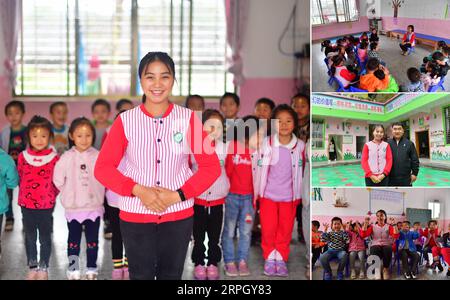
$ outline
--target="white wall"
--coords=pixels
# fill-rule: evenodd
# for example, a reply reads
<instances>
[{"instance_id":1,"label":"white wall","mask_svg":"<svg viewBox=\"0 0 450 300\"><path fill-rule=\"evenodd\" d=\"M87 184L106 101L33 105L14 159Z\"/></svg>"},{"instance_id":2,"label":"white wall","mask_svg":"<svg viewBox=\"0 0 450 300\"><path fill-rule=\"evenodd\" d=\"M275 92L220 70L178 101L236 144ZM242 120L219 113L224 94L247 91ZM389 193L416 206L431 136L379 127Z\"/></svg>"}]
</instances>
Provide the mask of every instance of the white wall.
<instances>
[{"instance_id":1,"label":"white wall","mask_svg":"<svg viewBox=\"0 0 450 300\"><path fill-rule=\"evenodd\" d=\"M414 18L435 19L443 19L444 14L446 5L450 4L448 0L406 0L404 4L400 7L398 13L398 17ZM393 17L394 11L391 0L381 0L381 16Z\"/></svg>"},{"instance_id":2,"label":"white wall","mask_svg":"<svg viewBox=\"0 0 450 300\"><path fill-rule=\"evenodd\" d=\"M297 51L303 50L304 44L309 42L310 38L309 17L309 1L293 0L284 0L280 1L266 0L251 0L247 29L243 46L244 66L244 75L249 78L290 78L294 77L294 58L282 54L278 49L278 40L287 24L291 11L297 2L297 18L296 22L297 32L296 43ZM292 52L292 29L287 33L282 45L285 51ZM305 64L305 74L309 74L309 64Z\"/></svg>"}]
</instances>

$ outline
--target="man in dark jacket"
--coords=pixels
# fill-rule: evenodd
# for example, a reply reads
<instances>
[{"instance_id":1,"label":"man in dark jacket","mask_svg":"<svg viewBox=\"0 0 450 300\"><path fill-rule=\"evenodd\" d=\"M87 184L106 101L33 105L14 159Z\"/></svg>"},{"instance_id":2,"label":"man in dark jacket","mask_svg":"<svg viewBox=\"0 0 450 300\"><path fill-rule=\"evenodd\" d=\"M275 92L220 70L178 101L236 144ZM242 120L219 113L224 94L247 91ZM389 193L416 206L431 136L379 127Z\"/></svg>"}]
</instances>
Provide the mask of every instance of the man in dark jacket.
<instances>
[{"instance_id":1,"label":"man in dark jacket","mask_svg":"<svg viewBox=\"0 0 450 300\"><path fill-rule=\"evenodd\" d=\"M389 186L411 186L417 179L419 171L419 161L416 149L414 143L404 137L404 129L402 123L394 123L392 126L393 139L387 140L392 150L393 162L391 171L389 175Z\"/></svg>"}]
</instances>

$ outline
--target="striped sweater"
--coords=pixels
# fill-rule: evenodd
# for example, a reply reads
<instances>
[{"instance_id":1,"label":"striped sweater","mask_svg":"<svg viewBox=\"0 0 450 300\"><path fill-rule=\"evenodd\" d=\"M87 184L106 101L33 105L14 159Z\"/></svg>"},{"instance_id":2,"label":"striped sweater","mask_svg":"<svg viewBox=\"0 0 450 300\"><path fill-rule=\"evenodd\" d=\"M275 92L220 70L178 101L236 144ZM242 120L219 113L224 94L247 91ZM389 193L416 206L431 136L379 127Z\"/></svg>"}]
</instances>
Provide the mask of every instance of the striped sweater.
<instances>
[{"instance_id":1,"label":"striped sweater","mask_svg":"<svg viewBox=\"0 0 450 300\"><path fill-rule=\"evenodd\" d=\"M373 175L378 175L383 174L387 177L391 171L392 165L392 152L389 144L383 141L378 144L372 141L366 143L363 149L362 157L361 164L362 162L362 167L365 173L365 177L369 177Z\"/></svg>"},{"instance_id":2,"label":"striped sweater","mask_svg":"<svg viewBox=\"0 0 450 300\"><path fill-rule=\"evenodd\" d=\"M204 192L220 175L219 161L198 117L190 110L171 103L162 118L155 118L142 105L121 114L115 121L105 141L97 161L94 175L107 188L120 195L119 201L120 217L123 221L138 223L159 223L184 219L193 215L194 198ZM131 194L136 183L148 187L161 187L173 190L181 189L185 195L186 201L176 203L170 206L161 214L148 209L143 205L140 199ZM198 164L198 171L193 175L188 164L188 158L192 152Z\"/></svg>"}]
</instances>

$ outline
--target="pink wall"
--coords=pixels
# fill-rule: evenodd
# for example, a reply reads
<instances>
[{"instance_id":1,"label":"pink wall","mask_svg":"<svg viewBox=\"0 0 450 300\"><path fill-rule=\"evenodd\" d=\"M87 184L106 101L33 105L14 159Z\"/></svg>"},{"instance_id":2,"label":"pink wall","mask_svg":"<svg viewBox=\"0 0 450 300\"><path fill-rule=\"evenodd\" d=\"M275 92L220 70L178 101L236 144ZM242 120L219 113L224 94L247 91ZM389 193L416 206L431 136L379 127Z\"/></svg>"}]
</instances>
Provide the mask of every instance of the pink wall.
<instances>
[{"instance_id":1,"label":"pink wall","mask_svg":"<svg viewBox=\"0 0 450 300\"><path fill-rule=\"evenodd\" d=\"M323 25L313 26L312 29L312 40L315 41L341 36L348 34L358 33L369 30L369 22L367 16L361 16L359 21L354 22L340 23L335 23Z\"/></svg>"},{"instance_id":2,"label":"pink wall","mask_svg":"<svg viewBox=\"0 0 450 300\"><path fill-rule=\"evenodd\" d=\"M247 78L244 84L240 88L239 94L241 101L241 107L239 115L242 116L253 113L255 103L259 98L266 97L274 100L276 104L290 103L290 100L296 92L295 83L293 78Z\"/></svg>"},{"instance_id":3,"label":"pink wall","mask_svg":"<svg viewBox=\"0 0 450 300\"><path fill-rule=\"evenodd\" d=\"M449 20L430 19L408 18L399 18L398 17L396 21L393 17L388 17L382 16L383 28L385 30L390 30L399 29L406 30L408 25L414 25L415 29L415 32L430 35L436 36L448 39L450 39Z\"/></svg>"}]
</instances>

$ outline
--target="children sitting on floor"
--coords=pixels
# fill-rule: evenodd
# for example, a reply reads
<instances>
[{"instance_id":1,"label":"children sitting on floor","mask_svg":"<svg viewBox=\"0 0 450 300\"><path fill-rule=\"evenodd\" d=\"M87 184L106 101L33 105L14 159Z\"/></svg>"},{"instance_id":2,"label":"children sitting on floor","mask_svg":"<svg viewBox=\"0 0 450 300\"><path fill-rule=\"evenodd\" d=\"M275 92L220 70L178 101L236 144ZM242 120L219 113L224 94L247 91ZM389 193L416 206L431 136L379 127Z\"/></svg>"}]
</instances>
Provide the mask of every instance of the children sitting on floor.
<instances>
[{"instance_id":1,"label":"children sitting on floor","mask_svg":"<svg viewBox=\"0 0 450 300\"><path fill-rule=\"evenodd\" d=\"M357 78L357 74L354 71L352 72L351 68L344 65L345 60L343 56L340 55L338 56L333 57L332 61L332 65L330 69L330 71L331 75L335 77L338 81L339 80L344 88L348 88Z\"/></svg>"},{"instance_id":2,"label":"children sitting on floor","mask_svg":"<svg viewBox=\"0 0 450 300\"><path fill-rule=\"evenodd\" d=\"M405 86L404 86L400 89L404 92L423 92L427 91L425 90L423 82L421 80L421 75L420 71L416 68L409 68L407 71L407 75L410 82L410 83Z\"/></svg>"},{"instance_id":3,"label":"children sitting on floor","mask_svg":"<svg viewBox=\"0 0 450 300\"><path fill-rule=\"evenodd\" d=\"M380 64L378 59L374 58L370 58L367 63L366 68L367 73L360 78L360 88L366 90L370 92L374 92L387 89L388 88L390 76L389 75L389 70L381 65Z\"/></svg>"}]
</instances>

